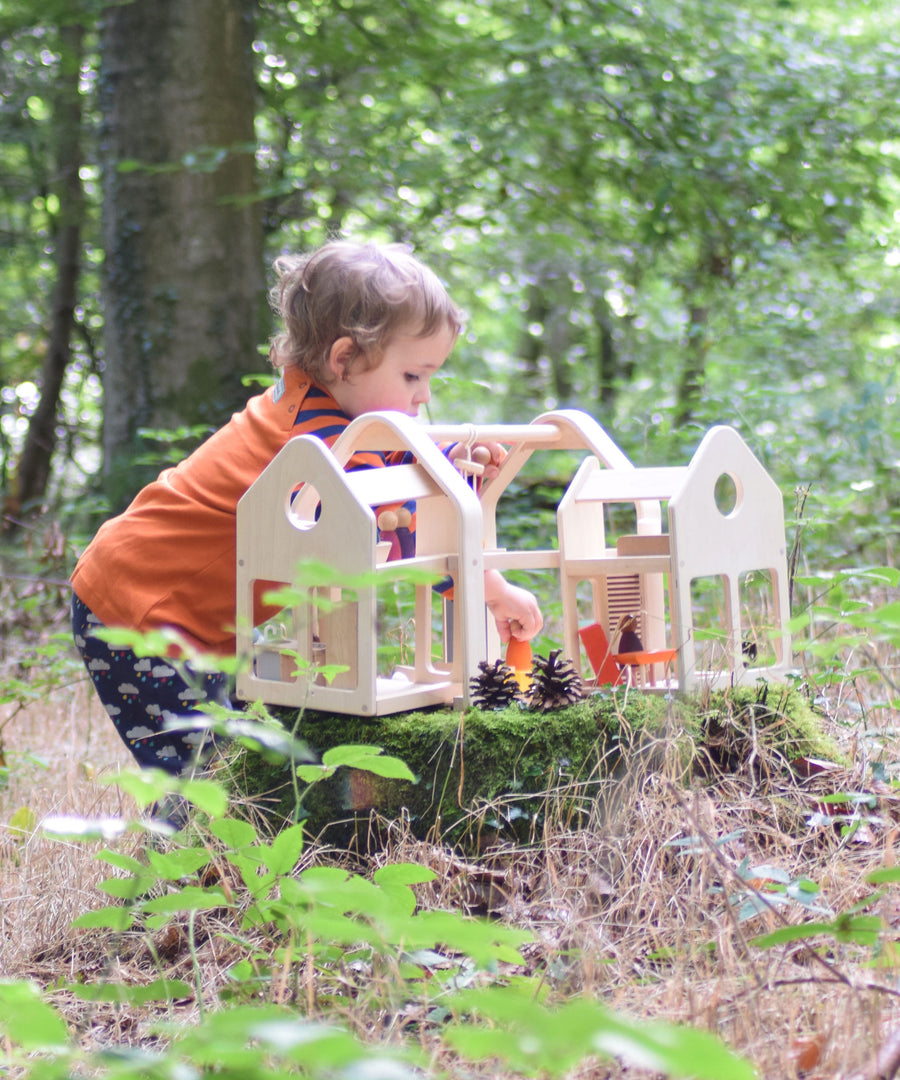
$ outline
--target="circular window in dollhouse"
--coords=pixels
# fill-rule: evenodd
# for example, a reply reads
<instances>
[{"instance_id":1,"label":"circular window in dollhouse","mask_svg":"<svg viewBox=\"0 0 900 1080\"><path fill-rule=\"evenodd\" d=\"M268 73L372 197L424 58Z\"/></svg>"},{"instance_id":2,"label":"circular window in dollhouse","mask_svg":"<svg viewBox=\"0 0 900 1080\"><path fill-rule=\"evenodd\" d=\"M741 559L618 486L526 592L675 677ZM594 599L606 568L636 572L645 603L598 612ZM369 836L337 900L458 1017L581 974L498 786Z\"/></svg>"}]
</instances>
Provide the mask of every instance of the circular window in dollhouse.
<instances>
[{"instance_id":1,"label":"circular window in dollhouse","mask_svg":"<svg viewBox=\"0 0 900 1080\"><path fill-rule=\"evenodd\" d=\"M318 521L321 511L321 500L318 492L312 484L305 482L300 489L289 493L286 502L286 507L288 519L295 528L302 530L312 529Z\"/></svg>"},{"instance_id":2,"label":"circular window in dollhouse","mask_svg":"<svg viewBox=\"0 0 900 1080\"><path fill-rule=\"evenodd\" d=\"M738 480L729 473L721 473L714 486L714 497L716 508L725 517L729 517L736 513L740 506L741 498L741 488Z\"/></svg>"}]
</instances>

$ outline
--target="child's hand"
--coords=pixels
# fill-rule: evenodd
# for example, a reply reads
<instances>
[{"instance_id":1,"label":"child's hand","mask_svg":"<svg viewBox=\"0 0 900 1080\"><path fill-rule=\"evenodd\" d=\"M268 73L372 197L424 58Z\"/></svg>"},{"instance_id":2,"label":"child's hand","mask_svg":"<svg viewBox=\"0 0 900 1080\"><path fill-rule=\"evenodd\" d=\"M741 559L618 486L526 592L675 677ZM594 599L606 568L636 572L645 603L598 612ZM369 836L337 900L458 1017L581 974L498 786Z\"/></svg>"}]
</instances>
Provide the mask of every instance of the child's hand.
<instances>
[{"instance_id":1,"label":"child's hand","mask_svg":"<svg viewBox=\"0 0 900 1080\"><path fill-rule=\"evenodd\" d=\"M528 590L509 584L497 570L488 570L485 575L485 596L487 606L495 620L501 642L506 643L513 636L523 641L531 640L543 627L543 618L535 597Z\"/></svg>"},{"instance_id":2,"label":"child's hand","mask_svg":"<svg viewBox=\"0 0 900 1080\"><path fill-rule=\"evenodd\" d=\"M477 443L470 447L461 442L455 444L449 451L447 456L451 462L464 460L471 455L471 460L484 468L481 477L482 481L491 480L498 475L499 467L506 455L506 451L501 444L494 442Z\"/></svg>"}]
</instances>

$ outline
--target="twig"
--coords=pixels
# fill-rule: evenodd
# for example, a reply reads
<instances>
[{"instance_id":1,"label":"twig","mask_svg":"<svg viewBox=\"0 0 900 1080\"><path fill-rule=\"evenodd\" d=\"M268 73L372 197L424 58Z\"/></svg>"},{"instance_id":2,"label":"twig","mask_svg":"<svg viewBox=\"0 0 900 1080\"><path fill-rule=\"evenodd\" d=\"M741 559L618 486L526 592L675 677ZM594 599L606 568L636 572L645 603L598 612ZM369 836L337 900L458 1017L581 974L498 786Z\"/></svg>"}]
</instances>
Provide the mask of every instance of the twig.
<instances>
[{"instance_id":1,"label":"twig","mask_svg":"<svg viewBox=\"0 0 900 1080\"><path fill-rule=\"evenodd\" d=\"M809 496L811 485L798 486L795 492L795 501L796 523L792 546L788 561L788 583L789 609L793 612L793 603L794 583L801 550L801 536L806 523L803 518L806 503Z\"/></svg>"},{"instance_id":2,"label":"twig","mask_svg":"<svg viewBox=\"0 0 900 1080\"><path fill-rule=\"evenodd\" d=\"M750 883L739 876L733 866L722 854L715 842L703 828L674 785L670 785L672 795L690 821L695 834L701 841L719 865L725 869L729 876L739 881L744 889L751 892L784 928L792 925L774 903L761 891L752 887ZM803 940L797 943L811 961L818 964L828 972L832 981L836 981L852 989L857 989L849 977L838 969Z\"/></svg>"},{"instance_id":3,"label":"twig","mask_svg":"<svg viewBox=\"0 0 900 1080\"><path fill-rule=\"evenodd\" d=\"M794 986L809 985L821 986L826 985L838 985L843 986L847 985L845 980L837 978L826 979L810 976L787 979L772 980L766 984L768 989L775 989ZM900 998L900 990L879 983L867 982L868 983L853 984L850 988L856 991L868 991L882 993L892 997ZM733 998L736 1002L747 994L750 990L740 990L733 994Z\"/></svg>"},{"instance_id":4,"label":"twig","mask_svg":"<svg viewBox=\"0 0 900 1080\"><path fill-rule=\"evenodd\" d=\"M863 652L884 680L895 691L900 692L900 687L887 672L880 662L874 651L870 648L864 648Z\"/></svg>"}]
</instances>

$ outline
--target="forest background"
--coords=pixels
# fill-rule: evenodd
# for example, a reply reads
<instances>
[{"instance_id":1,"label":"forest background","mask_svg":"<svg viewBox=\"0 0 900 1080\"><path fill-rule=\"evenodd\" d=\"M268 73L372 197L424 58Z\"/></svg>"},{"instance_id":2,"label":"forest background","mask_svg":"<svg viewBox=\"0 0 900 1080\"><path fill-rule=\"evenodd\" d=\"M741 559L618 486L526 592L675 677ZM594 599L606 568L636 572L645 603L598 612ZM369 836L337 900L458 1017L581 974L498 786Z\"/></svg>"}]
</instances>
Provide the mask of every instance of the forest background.
<instances>
[{"instance_id":1,"label":"forest background","mask_svg":"<svg viewBox=\"0 0 900 1080\"><path fill-rule=\"evenodd\" d=\"M87 534L159 468L225 420L268 371L264 345L273 328L265 297L274 255L314 247L333 234L407 242L441 274L468 315L468 328L431 402L431 419L523 419L552 407L579 406L594 415L638 464L683 463L711 423L734 424L780 484L792 509L794 488L810 487L809 513L830 564L884 559L897 523L898 424L897 387L900 140L897 107L900 73L893 7L878 3L765 4L545 2L348 2L44 3L40 8L3 0L0 227L3 238L0 457L7 525L41 510Z\"/></svg>"},{"instance_id":2,"label":"forest background","mask_svg":"<svg viewBox=\"0 0 900 1080\"><path fill-rule=\"evenodd\" d=\"M861 746L873 714L882 740L896 720L896 577L875 570L894 567L900 510L900 414L896 405L900 307L895 281L900 258L900 14L884 2L729 4L715 0L608 3L601 0L395 0L193 1L0 0L0 472L3 504L2 595L5 730L42 707L39 697L57 676L43 637L64 619L65 578L89 535L165 463L182 457L270 377L265 346L273 327L265 296L276 254L312 248L332 235L406 242L442 276L468 315L466 331L435 388L430 419L522 421L553 407L578 407L594 415L637 464L684 464L709 425L736 426L784 492L808 627L797 639L801 664L818 664L816 686L846 703L850 676L874 679L849 729ZM32 909L24 884L16 903L2 908L22 950L69 925L72 909ZM571 462L528 478L518 509L520 530L549 515ZM783 1075L783 1053L755 1029L731 1040ZM60 891L22 851L9 881L43 881L34 902ZM715 1006L698 1005L675 1015L715 1027ZM890 778L897 752L879 740L878 778ZM857 1012L838 1009L848 1027L831 1052L849 1046ZM93 734L93 757L78 764L90 777L105 760ZM677 995L663 982L655 1001L664 1013ZM773 1000L774 1026L799 1014ZM630 980L636 968L625 948L616 961ZM815 1027L821 996L802 1013ZM874 1031L884 1018L858 1007ZM677 902L660 897L658 919ZM85 778L66 774L69 793Z\"/></svg>"}]
</instances>

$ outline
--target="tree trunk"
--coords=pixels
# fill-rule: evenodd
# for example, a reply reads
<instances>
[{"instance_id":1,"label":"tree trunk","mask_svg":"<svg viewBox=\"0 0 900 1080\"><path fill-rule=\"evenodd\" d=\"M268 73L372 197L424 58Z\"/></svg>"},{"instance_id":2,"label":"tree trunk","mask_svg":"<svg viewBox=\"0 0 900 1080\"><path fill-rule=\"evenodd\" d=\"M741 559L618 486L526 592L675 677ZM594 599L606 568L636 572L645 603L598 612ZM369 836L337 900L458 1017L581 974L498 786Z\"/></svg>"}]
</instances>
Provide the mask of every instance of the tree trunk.
<instances>
[{"instance_id":1,"label":"tree trunk","mask_svg":"<svg viewBox=\"0 0 900 1080\"><path fill-rule=\"evenodd\" d=\"M693 419L702 396L705 376L705 363L708 344L706 337L706 327L708 316L708 310L705 306L691 305L689 309L689 319L685 342L685 358L678 387L675 414L675 427L681 428Z\"/></svg>"},{"instance_id":2,"label":"tree trunk","mask_svg":"<svg viewBox=\"0 0 900 1080\"><path fill-rule=\"evenodd\" d=\"M573 378L573 369L569 359L569 350L571 342L571 326L568 316L568 309L564 301L558 297L554 297L553 306L546 312L544 341L549 357L552 374L554 394L560 407L570 407L575 393Z\"/></svg>"},{"instance_id":3,"label":"tree trunk","mask_svg":"<svg viewBox=\"0 0 900 1080\"><path fill-rule=\"evenodd\" d=\"M56 446L59 402L64 378L71 354L71 336L78 278L80 238L83 213L83 194L79 175L82 162L80 72L82 60L84 31L81 26L69 24L60 28L61 59L54 114L54 128L57 138L55 193L59 202L56 236L56 281L53 293L47 349L42 366L40 400L31 418L12 489L5 502L3 517L4 532L14 529L23 511L37 505L46 493L52 456Z\"/></svg>"},{"instance_id":4,"label":"tree trunk","mask_svg":"<svg viewBox=\"0 0 900 1080\"><path fill-rule=\"evenodd\" d=\"M596 359L596 398L601 414L610 409L616 397L617 357L612 326L612 315L609 304L605 297L601 294L594 303L594 319L599 338Z\"/></svg>"},{"instance_id":5,"label":"tree trunk","mask_svg":"<svg viewBox=\"0 0 900 1080\"><path fill-rule=\"evenodd\" d=\"M546 299L541 284L536 282L529 285L527 291L527 308L517 350L518 368L516 379L512 381L502 406L506 419L521 418L537 410L542 411L546 393L546 380L541 370L541 359L544 353L543 333L532 333L532 327L539 325L543 327L548 311Z\"/></svg>"},{"instance_id":6,"label":"tree trunk","mask_svg":"<svg viewBox=\"0 0 900 1080\"><path fill-rule=\"evenodd\" d=\"M140 431L198 425L214 429L247 399L241 376L265 368L257 349L263 332L262 230L255 194L254 139L255 82L252 62L253 0L136 0L109 7L102 27L100 95L104 147L105 349L103 442L105 485L115 507L125 501L158 468L134 469L134 456L147 450Z\"/></svg>"}]
</instances>

